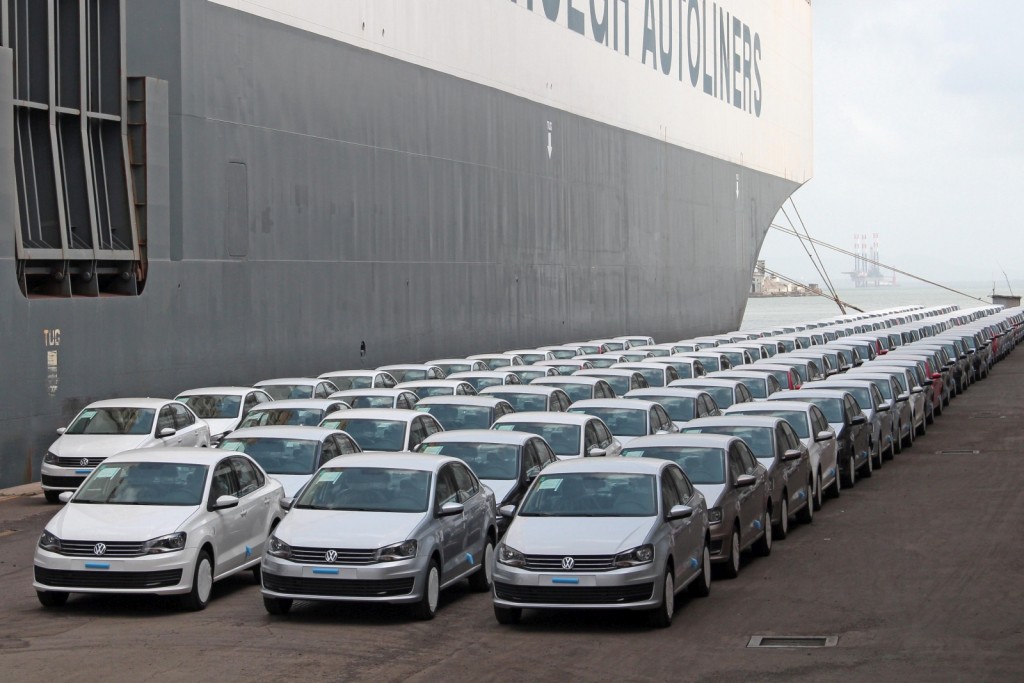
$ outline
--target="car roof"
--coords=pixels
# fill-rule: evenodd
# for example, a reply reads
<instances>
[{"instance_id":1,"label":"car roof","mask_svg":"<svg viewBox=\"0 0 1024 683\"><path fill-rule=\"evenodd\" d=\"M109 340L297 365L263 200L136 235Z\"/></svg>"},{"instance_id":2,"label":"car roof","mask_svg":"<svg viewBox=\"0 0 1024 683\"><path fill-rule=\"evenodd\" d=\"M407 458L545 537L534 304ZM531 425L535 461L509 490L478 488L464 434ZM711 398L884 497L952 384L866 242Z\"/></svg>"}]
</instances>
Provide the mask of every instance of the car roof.
<instances>
[{"instance_id":1,"label":"car roof","mask_svg":"<svg viewBox=\"0 0 1024 683\"><path fill-rule=\"evenodd\" d=\"M286 409L299 408L304 408L308 409L313 408L325 409L338 403L344 403L343 399L289 399L259 403L250 410Z\"/></svg>"},{"instance_id":2,"label":"car roof","mask_svg":"<svg viewBox=\"0 0 1024 683\"><path fill-rule=\"evenodd\" d=\"M652 458L627 458L589 457L561 461L551 464L544 468L542 474L546 476L579 472L580 473L638 474L657 475L663 468L675 465L671 461Z\"/></svg>"},{"instance_id":3,"label":"car roof","mask_svg":"<svg viewBox=\"0 0 1024 683\"><path fill-rule=\"evenodd\" d=\"M417 407L421 406L440 405L460 405L486 407L493 408L502 403L507 403L506 400L498 397L474 395L454 395L450 396L438 396L426 397L422 399L417 403Z\"/></svg>"},{"instance_id":4,"label":"car roof","mask_svg":"<svg viewBox=\"0 0 1024 683\"><path fill-rule=\"evenodd\" d=\"M495 394L500 392L505 393L515 393L541 395L551 396L555 391L563 391L557 387L541 385L523 384L518 385L507 385L487 387L480 391L481 395ZM532 366L522 366L526 368Z\"/></svg>"},{"instance_id":5,"label":"car roof","mask_svg":"<svg viewBox=\"0 0 1024 683\"><path fill-rule=\"evenodd\" d=\"M423 364L409 363L407 364L394 364L378 367L377 371L386 372L391 369L429 369L437 367L437 366L429 364Z\"/></svg>"},{"instance_id":6,"label":"car roof","mask_svg":"<svg viewBox=\"0 0 1024 683\"><path fill-rule=\"evenodd\" d=\"M121 408L125 407L138 408L147 408L158 409L164 405L173 401L173 399L151 398L129 398L109 399L98 401L89 404L84 408Z\"/></svg>"},{"instance_id":7,"label":"car roof","mask_svg":"<svg viewBox=\"0 0 1024 683\"><path fill-rule=\"evenodd\" d=\"M454 430L442 432L437 432L425 438L421 443L426 444L441 442L477 442L521 445L534 438L543 439L538 435L528 432L509 430L503 431L489 429L485 430Z\"/></svg>"},{"instance_id":8,"label":"car roof","mask_svg":"<svg viewBox=\"0 0 1024 683\"><path fill-rule=\"evenodd\" d=\"M530 385L548 385L571 384L588 384L592 385L599 381L604 381L599 377L595 377L574 374L572 375L562 375L541 377L531 380Z\"/></svg>"},{"instance_id":9,"label":"car roof","mask_svg":"<svg viewBox=\"0 0 1024 683\"><path fill-rule=\"evenodd\" d=\"M611 369L641 370L642 369L656 369L665 372L667 364L663 363L634 361L630 362L616 363Z\"/></svg>"},{"instance_id":10,"label":"car roof","mask_svg":"<svg viewBox=\"0 0 1024 683\"><path fill-rule=\"evenodd\" d=\"M720 377L715 378L707 377L701 377L697 378L682 378L674 381L669 384L670 388L676 387L683 388L687 387L708 386L734 388L741 383L737 380L732 380Z\"/></svg>"},{"instance_id":11,"label":"car roof","mask_svg":"<svg viewBox=\"0 0 1024 683\"><path fill-rule=\"evenodd\" d=\"M409 422L424 413L413 410L386 408L359 408L340 411L339 416L345 419L382 419Z\"/></svg>"},{"instance_id":12,"label":"car roof","mask_svg":"<svg viewBox=\"0 0 1024 683\"><path fill-rule=\"evenodd\" d=\"M677 386L667 386L663 387L651 387L631 390L625 394L625 398L633 400L638 399L642 399L649 396L653 397L660 396L675 396L681 398L695 398L707 394L706 390L697 388ZM655 398L654 402L658 402Z\"/></svg>"},{"instance_id":13,"label":"car roof","mask_svg":"<svg viewBox=\"0 0 1024 683\"><path fill-rule=\"evenodd\" d=\"M557 424L569 424L582 426L589 420L594 418L585 414L545 411L528 411L509 414L497 419L494 424L502 424L524 422L539 422Z\"/></svg>"},{"instance_id":14,"label":"car roof","mask_svg":"<svg viewBox=\"0 0 1024 683\"><path fill-rule=\"evenodd\" d=\"M743 441L738 437L729 435L709 434L687 434L675 433L673 434L643 436L629 442L625 449L641 447L672 446L689 446L728 449L733 441Z\"/></svg>"},{"instance_id":15,"label":"car roof","mask_svg":"<svg viewBox=\"0 0 1024 683\"><path fill-rule=\"evenodd\" d=\"M840 389L811 388L805 389L801 388L800 390L792 390L791 393L811 398L841 398L845 395L849 394L850 392ZM790 393L790 391L785 391L776 393L775 396L783 393ZM800 400L799 398L791 397L795 400Z\"/></svg>"},{"instance_id":16,"label":"car roof","mask_svg":"<svg viewBox=\"0 0 1024 683\"><path fill-rule=\"evenodd\" d=\"M374 388L366 387L368 388L343 390L332 393L332 397L343 400L347 396L362 396L369 395L397 397L404 393L414 393L411 389L400 387L393 388L373 387Z\"/></svg>"},{"instance_id":17,"label":"car roof","mask_svg":"<svg viewBox=\"0 0 1024 683\"><path fill-rule=\"evenodd\" d=\"M491 378L504 377L508 375L514 375L514 373L510 371L495 371L490 370L486 371L466 371L449 374L448 379L481 378Z\"/></svg>"},{"instance_id":18,"label":"car roof","mask_svg":"<svg viewBox=\"0 0 1024 683\"><path fill-rule=\"evenodd\" d=\"M277 378L262 380L253 385L257 388L262 386L286 384L316 384L323 381L330 381L326 378L310 377L288 377L284 378Z\"/></svg>"},{"instance_id":19,"label":"car roof","mask_svg":"<svg viewBox=\"0 0 1024 683\"><path fill-rule=\"evenodd\" d=\"M358 370L347 370L335 371L324 373L319 376L320 379L329 379L332 377L346 377L369 376L374 376L384 371L373 369L360 369Z\"/></svg>"},{"instance_id":20,"label":"car roof","mask_svg":"<svg viewBox=\"0 0 1024 683\"><path fill-rule=\"evenodd\" d=\"M376 452L369 454L355 454L338 456L324 464L325 469L345 466L352 467L375 468L389 468L426 471L433 472L445 463L462 461L452 457L417 453L405 451L401 452Z\"/></svg>"},{"instance_id":21,"label":"car roof","mask_svg":"<svg viewBox=\"0 0 1024 683\"><path fill-rule=\"evenodd\" d=\"M684 424L681 428L684 430L690 427L698 427L704 425L741 426L747 426L771 428L776 427L779 422L786 422L783 418L768 416L763 416L737 414L733 415L712 416L694 419Z\"/></svg>"},{"instance_id":22,"label":"car roof","mask_svg":"<svg viewBox=\"0 0 1024 683\"><path fill-rule=\"evenodd\" d=\"M654 401L632 398L599 398L597 399L584 399L573 402L569 408L570 412L577 409L596 408L616 408L642 410L649 410L658 402Z\"/></svg>"},{"instance_id":23,"label":"car roof","mask_svg":"<svg viewBox=\"0 0 1024 683\"><path fill-rule=\"evenodd\" d=\"M258 426L239 429L229 433L224 439L243 438L255 438L259 437L310 440L323 440L329 435L343 433L339 430L310 426L296 426L276 425L274 426ZM344 411L346 414L351 411Z\"/></svg>"},{"instance_id":24,"label":"car roof","mask_svg":"<svg viewBox=\"0 0 1024 683\"><path fill-rule=\"evenodd\" d=\"M103 463L132 462L156 462L180 464L212 465L221 459L238 453L219 449L185 447L172 447L168 448L151 448L126 451L107 457Z\"/></svg>"},{"instance_id":25,"label":"car roof","mask_svg":"<svg viewBox=\"0 0 1024 683\"><path fill-rule=\"evenodd\" d=\"M630 377L639 373L634 370L630 370L606 368L595 368L579 370L572 374L579 376L606 377L604 376L625 377Z\"/></svg>"},{"instance_id":26,"label":"car roof","mask_svg":"<svg viewBox=\"0 0 1024 683\"><path fill-rule=\"evenodd\" d=\"M766 381L770 375L766 373L749 370L730 369L709 374L708 379L720 379L727 380L738 377L745 378L763 379Z\"/></svg>"},{"instance_id":27,"label":"car roof","mask_svg":"<svg viewBox=\"0 0 1024 683\"><path fill-rule=\"evenodd\" d=\"M400 389L411 390L415 387L449 387L453 388L463 384L468 384L464 380L454 379L431 379L429 380L413 380L396 384L395 388ZM452 378L452 375L447 376Z\"/></svg>"},{"instance_id":28,"label":"car roof","mask_svg":"<svg viewBox=\"0 0 1024 683\"><path fill-rule=\"evenodd\" d=\"M230 386L213 386L190 389L179 392L176 396L191 396L211 394L217 394L232 395L234 394L243 395L256 389L256 387Z\"/></svg>"}]
</instances>

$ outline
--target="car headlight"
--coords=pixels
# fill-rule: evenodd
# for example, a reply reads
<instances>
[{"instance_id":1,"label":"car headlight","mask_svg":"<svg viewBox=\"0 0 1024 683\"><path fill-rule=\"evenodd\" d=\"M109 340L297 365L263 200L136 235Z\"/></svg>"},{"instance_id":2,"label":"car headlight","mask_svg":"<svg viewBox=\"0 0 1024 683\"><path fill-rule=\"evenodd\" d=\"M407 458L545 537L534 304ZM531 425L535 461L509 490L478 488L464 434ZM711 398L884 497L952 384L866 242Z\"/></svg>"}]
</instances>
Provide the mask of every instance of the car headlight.
<instances>
[{"instance_id":1,"label":"car headlight","mask_svg":"<svg viewBox=\"0 0 1024 683\"><path fill-rule=\"evenodd\" d=\"M631 567L651 563L654 557L654 547L650 543L619 554L615 556L614 565L619 568Z\"/></svg>"},{"instance_id":2,"label":"car headlight","mask_svg":"<svg viewBox=\"0 0 1024 683\"><path fill-rule=\"evenodd\" d=\"M185 548L186 540L187 536L185 532L179 532L150 540L145 543L143 547L144 554L158 554L179 551Z\"/></svg>"},{"instance_id":3,"label":"car headlight","mask_svg":"<svg viewBox=\"0 0 1024 683\"><path fill-rule=\"evenodd\" d=\"M42 549L52 552L59 553L61 552L61 540L48 531L44 530L39 539L38 546Z\"/></svg>"},{"instance_id":4,"label":"car headlight","mask_svg":"<svg viewBox=\"0 0 1024 683\"><path fill-rule=\"evenodd\" d=\"M392 562L411 558L415 557L417 549L417 540L407 540L407 541L382 548L377 551L376 560L379 562Z\"/></svg>"},{"instance_id":5,"label":"car headlight","mask_svg":"<svg viewBox=\"0 0 1024 683\"><path fill-rule=\"evenodd\" d=\"M289 559L291 554L291 547L279 539L275 536L271 535L268 539L266 549L267 554L277 558Z\"/></svg>"},{"instance_id":6,"label":"car headlight","mask_svg":"<svg viewBox=\"0 0 1024 683\"><path fill-rule=\"evenodd\" d=\"M722 511L721 507L715 507L708 510L708 517L709 523L721 523L722 519Z\"/></svg>"},{"instance_id":7,"label":"car headlight","mask_svg":"<svg viewBox=\"0 0 1024 683\"><path fill-rule=\"evenodd\" d=\"M499 547L497 560L502 564L515 567L525 567L525 557L521 552L504 544Z\"/></svg>"},{"instance_id":8,"label":"car headlight","mask_svg":"<svg viewBox=\"0 0 1024 683\"><path fill-rule=\"evenodd\" d=\"M44 457L43 462L47 464L53 465L57 465L59 463L59 459L57 455L49 451L47 451Z\"/></svg>"}]
</instances>

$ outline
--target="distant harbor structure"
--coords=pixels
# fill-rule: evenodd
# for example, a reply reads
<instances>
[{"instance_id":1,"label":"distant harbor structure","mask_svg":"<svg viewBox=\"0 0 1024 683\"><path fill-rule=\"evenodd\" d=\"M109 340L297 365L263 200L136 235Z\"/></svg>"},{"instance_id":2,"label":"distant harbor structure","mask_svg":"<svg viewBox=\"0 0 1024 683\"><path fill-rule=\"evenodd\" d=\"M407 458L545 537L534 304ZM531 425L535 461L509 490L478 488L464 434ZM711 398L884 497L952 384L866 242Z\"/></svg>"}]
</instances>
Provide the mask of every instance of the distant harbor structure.
<instances>
[{"instance_id":1,"label":"distant harbor structure","mask_svg":"<svg viewBox=\"0 0 1024 683\"><path fill-rule=\"evenodd\" d=\"M892 273L891 278L883 275L879 265L879 234L874 232L870 241L867 233L855 234L853 251L854 261L853 270L845 272L851 279L856 287L875 287L896 286L895 270Z\"/></svg>"},{"instance_id":2,"label":"distant harbor structure","mask_svg":"<svg viewBox=\"0 0 1024 683\"><path fill-rule=\"evenodd\" d=\"M750 297L785 297L818 296L822 294L820 286L815 283L805 285L784 279L772 272L767 270L765 260L761 259L756 261L756 263L752 278Z\"/></svg>"}]
</instances>

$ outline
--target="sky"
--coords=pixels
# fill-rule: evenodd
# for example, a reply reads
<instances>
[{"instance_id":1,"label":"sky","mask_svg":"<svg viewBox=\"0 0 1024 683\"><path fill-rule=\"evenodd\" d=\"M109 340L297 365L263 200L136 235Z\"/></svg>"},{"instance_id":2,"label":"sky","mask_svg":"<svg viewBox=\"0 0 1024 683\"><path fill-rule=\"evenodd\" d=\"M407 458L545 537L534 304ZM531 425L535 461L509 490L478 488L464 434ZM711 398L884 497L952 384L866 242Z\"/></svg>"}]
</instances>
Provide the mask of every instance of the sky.
<instances>
[{"instance_id":1,"label":"sky","mask_svg":"<svg viewBox=\"0 0 1024 683\"><path fill-rule=\"evenodd\" d=\"M792 197L812 236L852 251L854 233L879 233L880 262L941 282L1003 280L1002 270L1013 280L1024 279L1024 230L1020 229L1024 206L1024 54L1018 36L1024 21L1024 3L1001 0L815 0L814 5L814 174ZM768 268L805 282L821 281L796 238L770 230L761 252ZM833 283L848 285L853 259L827 250L821 254ZM788 225L781 212L775 222ZM787 202L789 217L797 220Z\"/></svg>"}]
</instances>

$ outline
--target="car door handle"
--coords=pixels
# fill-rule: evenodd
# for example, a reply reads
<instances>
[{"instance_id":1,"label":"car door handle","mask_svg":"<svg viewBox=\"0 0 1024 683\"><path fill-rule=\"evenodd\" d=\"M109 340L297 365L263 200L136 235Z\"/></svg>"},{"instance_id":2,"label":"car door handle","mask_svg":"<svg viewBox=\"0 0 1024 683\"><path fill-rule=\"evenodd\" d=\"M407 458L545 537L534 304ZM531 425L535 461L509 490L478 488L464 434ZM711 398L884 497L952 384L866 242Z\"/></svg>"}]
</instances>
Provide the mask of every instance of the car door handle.
<instances>
[{"instance_id":1,"label":"car door handle","mask_svg":"<svg viewBox=\"0 0 1024 683\"><path fill-rule=\"evenodd\" d=\"M240 517L244 517L247 515L248 511L249 510L242 510L240 513Z\"/></svg>"}]
</instances>

